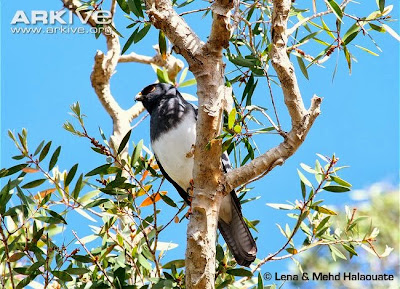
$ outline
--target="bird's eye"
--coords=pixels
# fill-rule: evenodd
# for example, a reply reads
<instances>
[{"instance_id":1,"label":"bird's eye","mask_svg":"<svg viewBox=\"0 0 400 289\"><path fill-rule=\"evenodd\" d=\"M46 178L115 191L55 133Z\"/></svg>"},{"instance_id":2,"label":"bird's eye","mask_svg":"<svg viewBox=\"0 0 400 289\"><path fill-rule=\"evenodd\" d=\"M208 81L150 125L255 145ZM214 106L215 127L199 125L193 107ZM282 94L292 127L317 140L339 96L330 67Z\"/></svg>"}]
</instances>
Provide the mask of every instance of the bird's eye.
<instances>
[{"instance_id":1,"label":"bird's eye","mask_svg":"<svg viewBox=\"0 0 400 289\"><path fill-rule=\"evenodd\" d=\"M151 86L146 88L142 91L142 95L147 95L154 91L155 91L156 87L155 86Z\"/></svg>"}]
</instances>

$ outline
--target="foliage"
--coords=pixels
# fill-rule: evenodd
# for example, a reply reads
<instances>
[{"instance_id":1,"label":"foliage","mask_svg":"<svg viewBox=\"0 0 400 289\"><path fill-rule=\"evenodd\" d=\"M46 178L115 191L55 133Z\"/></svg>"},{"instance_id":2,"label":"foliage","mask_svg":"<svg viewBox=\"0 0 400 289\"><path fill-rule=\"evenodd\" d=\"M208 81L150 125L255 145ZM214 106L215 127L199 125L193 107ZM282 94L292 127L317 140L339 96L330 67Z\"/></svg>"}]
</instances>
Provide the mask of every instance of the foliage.
<instances>
[{"instance_id":1,"label":"foliage","mask_svg":"<svg viewBox=\"0 0 400 289\"><path fill-rule=\"evenodd\" d=\"M346 212L340 212L339 219L331 223L329 230L335 231L339 229L340 223L346 222L345 215L348 218L356 212L360 216L356 224L357 228L356 232L361 236L363 232L372 230L376 236L375 251L371 251L368 247L364 246L360 247L366 250L358 252L357 258L353 258L350 262L343 259L338 259L337 262L330 262L328 255L331 253L325 248L317 250L313 249L301 255L298 261L301 263L302 269L306 272L331 272L335 274L338 272L359 272L363 274L394 274L394 281L348 281L342 280L332 281L323 284L332 288L394 288L398 288L398 278L395 273L399 271L400 264L399 259L398 245L393 247L394 252L387 258L382 258L382 253L380 258L376 258L376 252L387 252L387 244L399 244L400 240L398 225L399 208L398 204L399 200L399 191L386 188L380 184L375 184L371 188L353 193L352 196L358 197L362 196L362 200L358 202L356 197L353 210L346 206ZM319 288L318 283L308 282L308 288ZM294 282L294 289L302 284ZM298 272L298 268L292 268L293 273ZM317 257L319 262L314 262ZM363 245L369 245L365 241ZM380 228L378 232L376 228Z\"/></svg>"},{"instance_id":2,"label":"foliage","mask_svg":"<svg viewBox=\"0 0 400 289\"><path fill-rule=\"evenodd\" d=\"M186 205L179 205L162 190L162 180L153 156L140 140L126 161L119 156L129 141L130 131L115 151L109 145L101 129L102 143L90 136L86 129L80 107L78 103L70 107L79 124L80 130L68 121L63 127L75 135L89 140L93 151L103 156L107 162L85 173L78 174L79 164L75 165L69 170L62 173L55 169L62 150L58 146L54 151L52 142L42 142L32 153L29 149L26 129L18 134L8 133L21 154L12 157L20 163L10 168L1 170L1 177L9 179L1 190L0 229L1 243L0 248L1 270L3 286L12 288L37 287L40 283L49 288L55 284L64 288L170 288L184 288L184 261L180 259L164 262L165 253L178 245L160 241L163 232L173 222L179 222L186 216L182 213ZM279 231L288 239L281 249L262 260L257 260L251 270L236 267L236 263L228 251L221 245L217 245L217 270L216 288L258 285L257 269L267 261L289 258L316 246L329 246L333 260L346 258L343 249L351 256L356 255L356 247L362 244L372 248L377 231L369 229L360 233L357 224L362 219L349 215L344 228L331 233L330 224L336 217L336 212L322 205L322 200L316 199L323 191L330 193L342 193L350 190L351 185L336 174L344 167L335 167L338 160L335 156L329 158L319 155L325 166L317 160L314 169L302 163L301 168L315 176L316 186L299 170L302 200L288 204L267 204L275 209L295 211L288 216L298 221L293 228L278 225ZM102 222L100 226L89 225L93 234L83 237L69 229L68 217L73 211L90 221L94 219ZM162 224L157 219L162 207L165 212L169 206L174 213L169 222ZM293 239L301 230L306 238L301 246L295 244ZM245 199L248 189L243 188L238 196L243 204L258 198ZM62 233L75 236L59 244ZM248 221L249 227L255 230L258 221Z\"/></svg>"}]
</instances>

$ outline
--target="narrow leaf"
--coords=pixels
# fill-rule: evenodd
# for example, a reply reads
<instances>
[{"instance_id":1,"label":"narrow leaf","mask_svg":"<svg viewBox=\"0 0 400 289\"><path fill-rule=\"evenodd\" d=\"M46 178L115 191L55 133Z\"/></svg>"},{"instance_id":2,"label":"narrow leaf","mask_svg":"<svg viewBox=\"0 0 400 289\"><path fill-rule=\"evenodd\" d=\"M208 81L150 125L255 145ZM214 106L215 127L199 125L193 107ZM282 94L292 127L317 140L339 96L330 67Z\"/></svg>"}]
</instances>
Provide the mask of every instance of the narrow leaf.
<instances>
[{"instance_id":1,"label":"narrow leaf","mask_svg":"<svg viewBox=\"0 0 400 289\"><path fill-rule=\"evenodd\" d=\"M297 56L297 60L300 68L303 74L306 78L308 80L309 78L307 69L305 64L304 63L303 59L301 57Z\"/></svg>"},{"instance_id":2,"label":"narrow leaf","mask_svg":"<svg viewBox=\"0 0 400 289\"><path fill-rule=\"evenodd\" d=\"M342 186L331 185L323 187L324 190L331 192L337 193L341 193L350 191L350 188L347 186Z\"/></svg>"},{"instance_id":3,"label":"narrow leaf","mask_svg":"<svg viewBox=\"0 0 400 289\"><path fill-rule=\"evenodd\" d=\"M59 146L55 151L52 156L49 163L49 171L55 166L58 160L59 155L61 150L61 146Z\"/></svg>"},{"instance_id":4,"label":"narrow leaf","mask_svg":"<svg viewBox=\"0 0 400 289\"><path fill-rule=\"evenodd\" d=\"M47 180L45 179L37 179L39 180L35 180L28 183L22 186L23 189L29 189L34 188L42 184Z\"/></svg>"},{"instance_id":5,"label":"narrow leaf","mask_svg":"<svg viewBox=\"0 0 400 289\"><path fill-rule=\"evenodd\" d=\"M333 0L325 0L325 1L332 10L333 12L336 16L341 23L342 21L343 13L341 9L337 3Z\"/></svg>"},{"instance_id":6,"label":"narrow leaf","mask_svg":"<svg viewBox=\"0 0 400 289\"><path fill-rule=\"evenodd\" d=\"M70 184L74 177L76 173L78 166L78 164L75 164L70 170L68 173L64 183L66 187L67 186Z\"/></svg>"},{"instance_id":7,"label":"narrow leaf","mask_svg":"<svg viewBox=\"0 0 400 289\"><path fill-rule=\"evenodd\" d=\"M41 152L39 158L39 162L41 162L47 155L51 146L52 142L51 141L47 143Z\"/></svg>"},{"instance_id":8,"label":"narrow leaf","mask_svg":"<svg viewBox=\"0 0 400 289\"><path fill-rule=\"evenodd\" d=\"M122 140L118 149L117 154L120 154L125 148L130 138L130 137L132 130L129 130L127 134L126 134Z\"/></svg>"}]
</instances>

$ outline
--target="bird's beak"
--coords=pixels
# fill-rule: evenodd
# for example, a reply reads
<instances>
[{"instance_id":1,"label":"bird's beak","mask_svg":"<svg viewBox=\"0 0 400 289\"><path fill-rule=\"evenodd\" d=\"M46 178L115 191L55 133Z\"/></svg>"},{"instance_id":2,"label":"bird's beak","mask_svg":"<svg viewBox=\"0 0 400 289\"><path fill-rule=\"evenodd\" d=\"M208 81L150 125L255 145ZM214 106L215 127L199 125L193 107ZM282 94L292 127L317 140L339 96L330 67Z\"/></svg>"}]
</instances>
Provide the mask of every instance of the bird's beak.
<instances>
[{"instance_id":1,"label":"bird's beak","mask_svg":"<svg viewBox=\"0 0 400 289\"><path fill-rule=\"evenodd\" d=\"M135 100L138 101L142 101L143 100L143 96L141 92L140 92L135 96Z\"/></svg>"}]
</instances>

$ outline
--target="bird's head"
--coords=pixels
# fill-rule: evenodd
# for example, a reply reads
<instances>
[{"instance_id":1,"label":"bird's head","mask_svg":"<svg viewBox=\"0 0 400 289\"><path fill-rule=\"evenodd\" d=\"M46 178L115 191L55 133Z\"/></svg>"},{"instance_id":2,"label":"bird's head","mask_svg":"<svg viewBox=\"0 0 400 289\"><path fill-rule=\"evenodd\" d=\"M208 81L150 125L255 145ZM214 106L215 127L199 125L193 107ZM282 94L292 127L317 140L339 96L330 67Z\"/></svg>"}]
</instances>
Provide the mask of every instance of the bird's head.
<instances>
[{"instance_id":1,"label":"bird's head","mask_svg":"<svg viewBox=\"0 0 400 289\"><path fill-rule=\"evenodd\" d=\"M134 100L141 101L148 112L151 113L154 108L159 104L162 99L169 98L177 96L177 91L176 87L170 84L164 83L155 83L157 84L152 84L146 87L137 95Z\"/></svg>"}]
</instances>

